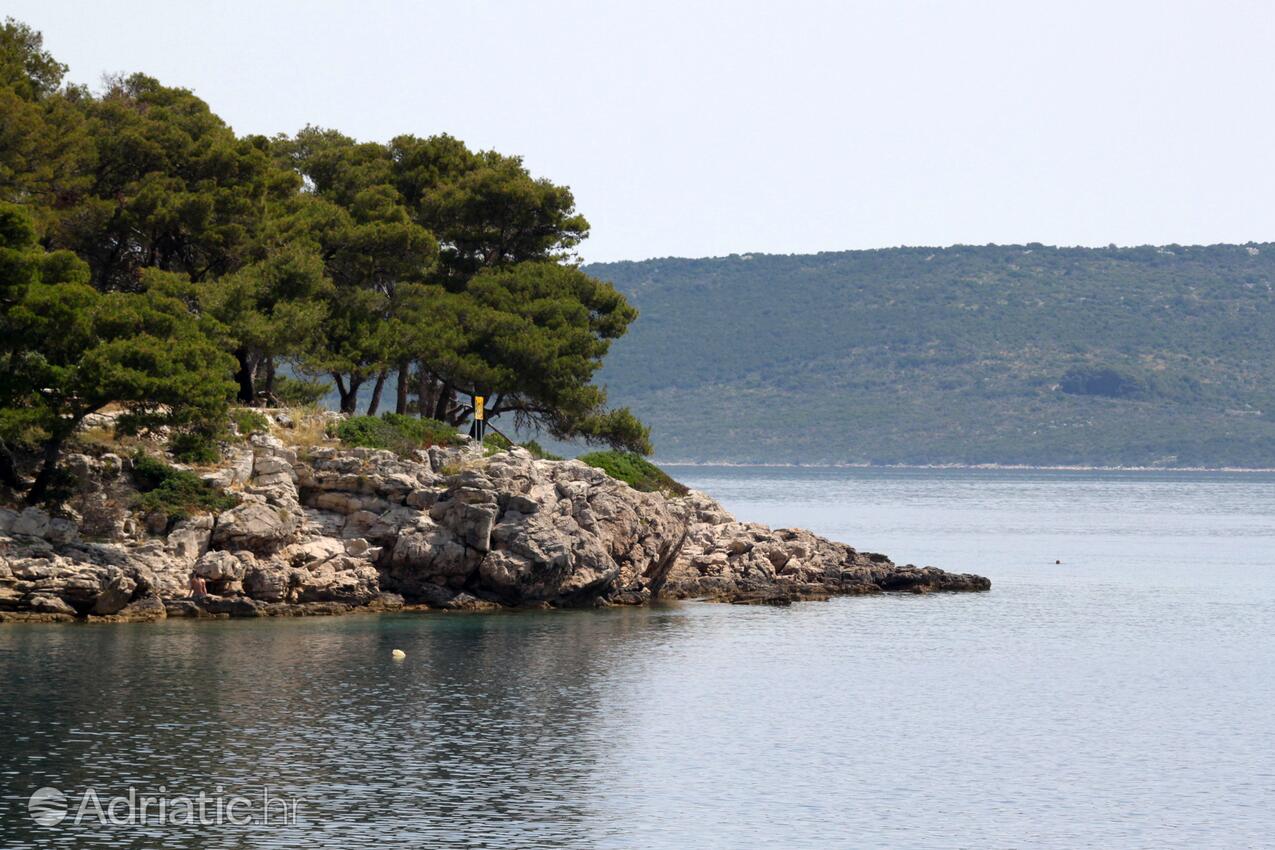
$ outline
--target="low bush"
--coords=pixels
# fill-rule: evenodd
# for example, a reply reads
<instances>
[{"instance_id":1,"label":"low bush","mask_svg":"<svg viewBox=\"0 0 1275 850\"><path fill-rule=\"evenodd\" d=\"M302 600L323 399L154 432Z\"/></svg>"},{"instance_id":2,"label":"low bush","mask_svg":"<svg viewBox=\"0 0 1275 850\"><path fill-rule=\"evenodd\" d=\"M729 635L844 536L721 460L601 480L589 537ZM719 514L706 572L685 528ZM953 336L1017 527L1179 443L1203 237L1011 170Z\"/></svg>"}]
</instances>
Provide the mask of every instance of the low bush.
<instances>
[{"instance_id":1,"label":"low bush","mask_svg":"<svg viewBox=\"0 0 1275 850\"><path fill-rule=\"evenodd\" d=\"M610 450L595 452L583 455L578 459L589 465L603 470L610 476L626 483L639 491L648 492L659 492L671 496L681 496L689 492L688 488L675 480L645 458L635 453Z\"/></svg>"},{"instance_id":2,"label":"low bush","mask_svg":"<svg viewBox=\"0 0 1275 850\"><path fill-rule=\"evenodd\" d=\"M168 449L179 462L201 465L216 463L221 457L217 436L203 430L193 430L175 433L168 439Z\"/></svg>"},{"instance_id":3,"label":"low bush","mask_svg":"<svg viewBox=\"0 0 1275 850\"><path fill-rule=\"evenodd\" d=\"M380 417L358 416L346 419L337 424L333 433L346 446L386 449L405 455L416 449L437 445L449 446L458 444L463 440L455 428L441 421L430 419L420 419L400 414L386 413Z\"/></svg>"},{"instance_id":4,"label":"low bush","mask_svg":"<svg viewBox=\"0 0 1275 850\"><path fill-rule=\"evenodd\" d=\"M260 433L268 433L270 424L269 419L259 411L243 408L231 410L230 417L240 436L245 437Z\"/></svg>"},{"instance_id":5,"label":"low bush","mask_svg":"<svg viewBox=\"0 0 1275 850\"><path fill-rule=\"evenodd\" d=\"M139 450L134 457L132 477L140 493L136 507L147 513L163 513L171 521L185 518L198 513L221 512L238 504L238 498L211 485L192 472L175 468Z\"/></svg>"},{"instance_id":6,"label":"low bush","mask_svg":"<svg viewBox=\"0 0 1275 850\"><path fill-rule=\"evenodd\" d=\"M508 451L513 445L509 440L499 434L493 432L485 436L483 440L484 452L486 456L490 456L500 452Z\"/></svg>"}]
</instances>

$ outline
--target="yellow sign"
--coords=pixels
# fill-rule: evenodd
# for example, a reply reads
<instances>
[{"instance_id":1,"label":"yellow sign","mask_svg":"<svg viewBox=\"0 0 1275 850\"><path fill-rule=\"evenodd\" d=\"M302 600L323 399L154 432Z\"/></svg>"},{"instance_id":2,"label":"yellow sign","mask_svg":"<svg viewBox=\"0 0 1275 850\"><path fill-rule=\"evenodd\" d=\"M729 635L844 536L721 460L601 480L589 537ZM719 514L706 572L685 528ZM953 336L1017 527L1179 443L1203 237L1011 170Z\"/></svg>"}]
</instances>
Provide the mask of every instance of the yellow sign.
<instances>
[{"instance_id":1,"label":"yellow sign","mask_svg":"<svg viewBox=\"0 0 1275 850\"><path fill-rule=\"evenodd\" d=\"M484 420L484 396L474 396L474 416L475 420Z\"/></svg>"}]
</instances>

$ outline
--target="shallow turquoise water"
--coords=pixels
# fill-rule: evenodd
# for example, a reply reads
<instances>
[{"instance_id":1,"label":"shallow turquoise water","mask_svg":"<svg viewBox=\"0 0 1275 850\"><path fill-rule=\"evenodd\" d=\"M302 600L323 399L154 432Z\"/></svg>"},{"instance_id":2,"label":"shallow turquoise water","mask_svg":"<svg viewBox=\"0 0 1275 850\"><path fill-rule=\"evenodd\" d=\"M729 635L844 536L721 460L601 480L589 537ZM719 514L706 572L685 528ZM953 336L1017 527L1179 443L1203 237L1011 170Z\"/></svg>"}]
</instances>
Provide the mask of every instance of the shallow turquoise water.
<instances>
[{"instance_id":1,"label":"shallow turquoise water","mask_svg":"<svg viewBox=\"0 0 1275 850\"><path fill-rule=\"evenodd\" d=\"M808 527L897 559L989 574L994 591L980 595L846 599L775 610L691 604L648 610L104 626L0 627L0 847L657 847L1267 847L1275 838L1275 476L740 469L677 469L676 476L719 497L742 518ZM300 798L296 824L140 825L34 824L26 800L42 785L64 790L73 811L90 787L99 795L220 793Z\"/></svg>"}]
</instances>

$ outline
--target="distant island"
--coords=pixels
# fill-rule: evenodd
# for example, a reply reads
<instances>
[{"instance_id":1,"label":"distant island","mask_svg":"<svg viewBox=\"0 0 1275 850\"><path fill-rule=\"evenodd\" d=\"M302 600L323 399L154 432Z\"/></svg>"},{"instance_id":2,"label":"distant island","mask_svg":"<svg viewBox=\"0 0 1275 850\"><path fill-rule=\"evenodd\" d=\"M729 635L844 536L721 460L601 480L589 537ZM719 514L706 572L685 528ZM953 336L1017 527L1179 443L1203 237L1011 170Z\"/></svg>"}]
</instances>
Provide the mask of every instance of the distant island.
<instances>
[{"instance_id":1,"label":"distant island","mask_svg":"<svg viewBox=\"0 0 1275 850\"><path fill-rule=\"evenodd\" d=\"M664 259L587 265L588 274L612 282L640 312L640 318L613 347L600 378L613 402L641 411L662 461L722 462L1202 467L1275 468L1275 244L1110 248L1063 248L1027 245L902 248L799 255L739 255L709 259Z\"/></svg>"}]
</instances>

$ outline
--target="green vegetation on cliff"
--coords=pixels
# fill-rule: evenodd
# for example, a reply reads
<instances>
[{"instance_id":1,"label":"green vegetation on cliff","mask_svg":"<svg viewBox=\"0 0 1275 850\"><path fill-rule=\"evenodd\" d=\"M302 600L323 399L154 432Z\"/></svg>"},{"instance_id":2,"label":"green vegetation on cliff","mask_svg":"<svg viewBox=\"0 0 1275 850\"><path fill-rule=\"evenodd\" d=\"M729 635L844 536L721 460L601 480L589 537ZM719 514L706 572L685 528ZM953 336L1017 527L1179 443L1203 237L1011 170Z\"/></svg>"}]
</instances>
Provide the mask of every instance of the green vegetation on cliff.
<instances>
[{"instance_id":1,"label":"green vegetation on cliff","mask_svg":"<svg viewBox=\"0 0 1275 850\"><path fill-rule=\"evenodd\" d=\"M418 418L386 412L381 417L365 416L352 417L338 423L334 429L334 435L346 446L392 450L401 455L407 455L416 450L434 445L449 446L460 444L461 438L455 427L443 422L427 418Z\"/></svg>"},{"instance_id":2,"label":"green vegetation on cliff","mask_svg":"<svg viewBox=\"0 0 1275 850\"><path fill-rule=\"evenodd\" d=\"M139 492L138 506L143 512L163 514L169 521L182 519L197 513L219 513L238 505L238 497L221 491L192 472L175 468L139 450L134 456L132 475Z\"/></svg>"},{"instance_id":3,"label":"green vegetation on cliff","mask_svg":"<svg viewBox=\"0 0 1275 850\"><path fill-rule=\"evenodd\" d=\"M797 256L752 255L700 260L671 259L592 265L586 271L614 283L642 312L642 319L613 352L601 377L614 400L644 411L663 459L701 461L835 463L961 463L1222 466L1275 466L1275 245L1112 248L1057 248L1036 245L890 249Z\"/></svg>"},{"instance_id":4,"label":"green vegetation on cliff","mask_svg":"<svg viewBox=\"0 0 1275 850\"><path fill-rule=\"evenodd\" d=\"M669 496L682 496L689 492L687 487L674 479L661 469L637 453L613 451L594 452L582 455L579 460L590 466L601 469L613 478L625 482L635 489L644 492L659 492Z\"/></svg>"},{"instance_id":5,"label":"green vegetation on cliff","mask_svg":"<svg viewBox=\"0 0 1275 850\"><path fill-rule=\"evenodd\" d=\"M604 389L593 381L613 341L625 333L637 313L613 287L580 271L573 252L590 231L568 188L530 174L519 157L472 149L447 134L364 143L331 129L307 127L288 137L239 136L195 94L139 73L108 78L99 92L64 83L66 68L44 49L41 34L10 18L0 25L0 362L0 488L33 503L51 497L62 448L92 413L123 408L118 427L128 433L168 428L175 456L190 462L214 461L233 398L248 406L318 399L330 379L347 414L364 400L369 417L383 408L456 426L469 418L471 396L485 396L487 417L554 436L650 452L647 428L627 410L610 408ZM368 428L387 439L383 420Z\"/></svg>"}]
</instances>

